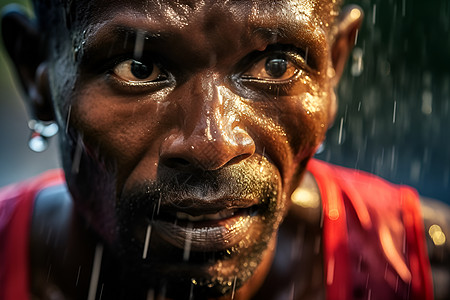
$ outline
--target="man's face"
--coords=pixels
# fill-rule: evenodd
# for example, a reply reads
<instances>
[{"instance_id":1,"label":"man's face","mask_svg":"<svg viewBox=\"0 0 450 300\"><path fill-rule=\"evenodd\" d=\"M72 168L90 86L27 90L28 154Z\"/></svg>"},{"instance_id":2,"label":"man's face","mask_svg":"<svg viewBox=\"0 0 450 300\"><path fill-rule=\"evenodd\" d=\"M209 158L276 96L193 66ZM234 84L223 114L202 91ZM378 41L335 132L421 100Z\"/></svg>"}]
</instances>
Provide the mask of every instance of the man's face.
<instances>
[{"instance_id":1,"label":"man's face","mask_svg":"<svg viewBox=\"0 0 450 300\"><path fill-rule=\"evenodd\" d=\"M92 1L67 8L64 17L49 65L51 92L55 101L57 118L65 133L62 138L63 160L69 187L79 210L110 247L125 261L130 271L140 275L150 285L176 285L184 294L193 286L198 293L222 294L242 285L272 253L278 227L289 207L290 195L304 171L306 163L322 140L332 118L333 88L330 83L330 53L327 34L331 4L326 1L134 1Z\"/></svg>"}]
</instances>

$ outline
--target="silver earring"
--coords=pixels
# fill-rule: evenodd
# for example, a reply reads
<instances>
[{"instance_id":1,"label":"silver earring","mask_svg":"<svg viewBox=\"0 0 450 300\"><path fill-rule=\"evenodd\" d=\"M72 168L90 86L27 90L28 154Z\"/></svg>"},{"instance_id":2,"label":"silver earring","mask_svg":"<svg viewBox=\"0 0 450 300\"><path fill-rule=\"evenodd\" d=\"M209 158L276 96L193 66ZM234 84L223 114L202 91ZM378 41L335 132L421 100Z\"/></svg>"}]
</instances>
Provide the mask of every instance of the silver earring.
<instances>
[{"instance_id":1,"label":"silver earring","mask_svg":"<svg viewBox=\"0 0 450 300\"><path fill-rule=\"evenodd\" d=\"M48 147L48 138L49 138L57 134L59 128L57 124L53 122L49 123L45 123L40 121L32 120L28 121L28 126L32 131L31 137L28 142L28 145L31 150L35 152L41 152L45 151Z\"/></svg>"}]
</instances>

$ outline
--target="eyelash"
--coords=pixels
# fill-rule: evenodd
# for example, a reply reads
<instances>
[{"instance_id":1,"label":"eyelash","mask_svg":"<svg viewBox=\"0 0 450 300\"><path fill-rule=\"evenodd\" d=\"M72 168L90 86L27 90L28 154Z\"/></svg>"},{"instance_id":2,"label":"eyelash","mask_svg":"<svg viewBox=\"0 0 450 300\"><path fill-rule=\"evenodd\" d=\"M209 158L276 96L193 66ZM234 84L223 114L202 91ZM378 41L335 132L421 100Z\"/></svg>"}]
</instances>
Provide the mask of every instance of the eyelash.
<instances>
[{"instance_id":1,"label":"eyelash","mask_svg":"<svg viewBox=\"0 0 450 300\"><path fill-rule=\"evenodd\" d=\"M312 74L314 70L314 62L312 61L307 62L305 58L305 51L291 45L278 45L269 45L266 50L261 52L259 51L251 53L244 61L245 68L240 68L246 70L238 74L239 82L244 86L248 87L253 90L261 91L265 94L287 95L297 83L302 74ZM243 78L243 75L255 64L262 60L278 54L284 55L298 70L293 76L283 81L266 79L248 78Z\"/></svg>"},{"instance_id":2,"label":"eyelash","mask_svg":"<svg viewBox=\"0 0 450 300\"><path fill-rule=\"evenodd\" d=\"M143 56L151 57L154 59L136 59L133 55L125 54L123 55L119 55L105 62L103 65L101 73L105 74L107 80L115 87L128 92L138 93L142 92L155 91L168 86L169 82L173 81L171 74L165 70L161 61L158 57L152 54L147 54ZM122 63L126 62L128 60L135 60L141 62L145 64L155 64L162 72L166 78L163 80L150 81L146 82L145 81L139 82L128 81L128 82L117 77L114 71L117 66Z\"/></svg>"},{"instance_id":3,"label":"eyelash","mask_svg":"<svg viewBox=\"0 0 450 300\"><path fill-rule=\"evenodd\" d=\"M286 45L276 44L270 45L263 51L256 51L249 54L242 62L238 64L238 69L243 70L236 74L240 81L245 85L249 85L262 90L276 90L287 94L302 72L298 72L292 77L284 81L272 81L267 79L243 78L244 73L251 68L251 66L263 59L279 54L283 55L300 70L309 73L314 69L305 60L304 55L305 51L291 45ZM152 58L152 60L146 59L136 59L143 63L155 64L166 76L166 80L161 80L145 82L127 82L116 77L113 71L119 64L131 59L135 59L133 55L126 54L117 56L109 60L104 64L102 73L106 74L108 80L116 86L122 89L127 89L136 92L144 92L149 90L156 90L168 85L169 82L174 80L173 76L166 69L160 58L152 53L143 55ZM231 77L236 78L236 76Z\"/></svg>"}]
</instances>

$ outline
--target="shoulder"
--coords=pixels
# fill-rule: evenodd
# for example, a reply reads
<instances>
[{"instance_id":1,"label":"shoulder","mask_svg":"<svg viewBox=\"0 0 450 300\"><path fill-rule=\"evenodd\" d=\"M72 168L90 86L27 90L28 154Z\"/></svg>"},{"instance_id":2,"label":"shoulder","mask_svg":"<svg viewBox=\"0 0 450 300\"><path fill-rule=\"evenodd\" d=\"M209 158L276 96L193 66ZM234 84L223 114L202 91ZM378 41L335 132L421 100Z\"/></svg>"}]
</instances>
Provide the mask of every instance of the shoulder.
<instances>
[{"instance_id":1,"label":"shoulder","mask_svg":"<svg viewBox=\"0 0 450 300\"><path fill-rule=\"evenodd\" d=\"M52 186L62 185L64 181L61 171L49 171L40 176L30 179L20 183L10 185L0 189L0 280L0 298L5 299L24 299L28 298L28 273L29 249L30 239L34 227L32 221L33 215L39 194Z\"/></svg>"},{"instance_id":2,"label":"shoulder","mask_svg":"<svg viewBox=\"0 0 450 300\"><path fill-rule=\"evenodd\" d=\"M64 179L62 171L58 170L53 170L44 173L41 175L22 182L9 185L0 189L0 229L6 230L7 227L17 226L22 227L20 224L26 224L30 221L33 210L34 210L35 200L40 192L51 186L61 185L64 184Z\"/></svg>"},{"instance_id":3,"label":"shoulder","mask_svg":"<svg viewBox=\"0 0 450 300\"><path fill-rule=\"evenodd\" d=\"M73 207L70 194L64 181L57 181L52 184L43 187L35 196L33 209L31 219L31 225L29 235L29 256L30 272L29 276L32 295L39 299L47 299L51 293L61 294L55 282L53 273L59 272L64 264L64 259L67 253L66 247L68 239L70 238L70 230Z\"/></svg>"},{"instance_id":4,"label":"shoulder","mask_svg":"<svg viewBox=\"0 0 450 300\"><path fill-rule=\"evenodd\" d=\"M431 281L429 265L424 242L425 238L418 194L414 189L406 186L393 184L375 175L361 171L336 166L323 162L313 160L308 169L314 176L319 187L324 217L324 236L342 245L346 245L351 258L352 266L354 261L357 272L362 260L370 271L373 290L378 292L382 289L374 287L381 287L385 281L386 273L393 278L401 278L406 291L410 282L413 294L429 298L431 294ZM342 225L339 232L342 238L337 242L336 237L336 227ZM397 293L404 289L397 288L398 283L394 280L393 289Z\"/></svg>"}]
</instances>

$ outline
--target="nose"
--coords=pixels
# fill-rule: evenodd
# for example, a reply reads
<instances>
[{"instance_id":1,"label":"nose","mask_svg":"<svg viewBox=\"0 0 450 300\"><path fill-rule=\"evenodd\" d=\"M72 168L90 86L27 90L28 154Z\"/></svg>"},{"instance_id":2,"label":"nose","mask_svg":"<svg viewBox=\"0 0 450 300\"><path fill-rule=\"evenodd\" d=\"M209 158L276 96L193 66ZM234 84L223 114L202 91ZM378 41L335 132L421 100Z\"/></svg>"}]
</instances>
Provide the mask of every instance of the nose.
<instances>
[{"instance_id":1,"label":"nose","mask_svg":"<svg viewBox=\"0 0 450 300\"><path fill-rule=\"evenodd\" d=\"M230 96L230 92L224 92L225 87L211 84L205 88L205 80L201 84L190 87L179 106L181 109L179 127L166 138L160 147L160 162L169 168L191 172L197 170L216 170L226 166L239 163L255 153L255 145L254 141L241 122L239 116L238 108L229 102L237 101Z\"/></svg>"}]
</instances>

